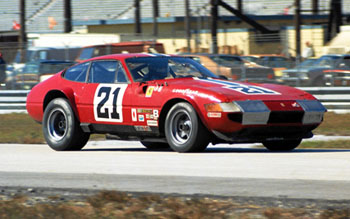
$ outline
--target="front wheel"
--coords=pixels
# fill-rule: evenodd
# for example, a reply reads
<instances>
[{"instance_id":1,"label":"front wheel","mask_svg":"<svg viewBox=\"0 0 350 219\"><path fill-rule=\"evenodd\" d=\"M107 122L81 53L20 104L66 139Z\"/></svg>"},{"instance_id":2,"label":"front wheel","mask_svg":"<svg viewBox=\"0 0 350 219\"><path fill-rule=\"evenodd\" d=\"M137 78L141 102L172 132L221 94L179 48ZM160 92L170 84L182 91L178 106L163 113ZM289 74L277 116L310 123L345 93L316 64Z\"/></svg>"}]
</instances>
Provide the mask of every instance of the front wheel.
<instances>
[{"instance_id":1,"label":"front wheel","mask_svg":"<svg viewBox=\"0 0 350 219\"><path fill-rule=\"evenodd\" d=\"M263 142L263 144L265 147L271 151L290 151L294 149L299 146L300 142L301 144L302 139L298 139L294 140L283 140L271 141L267 141Z\"/></svg>"},{"instance_id":2,"label":"front wheel","mask_svg":"<svg viewBox=\"0 0 350 219\"><path fill-rule=\"evenodd\" d=\"M43 133L46 141L51 148L57 151L79 150L84 147L88 140L90 135L89 133L86 133L81 129L80 124L73 111L67 99L61 98L56 98L49 103L44 112L43 123Z\"/></svg>"},{"instance_id":3,"label":"front wheel","mask_svg":"<svg viewBox=\"0 0 350 219\"><path fill-rule=\"evenodd\" d=\"M181 152L199 152L205 150L209 142L209 133L199 119L196 112L192 106L188 103L184 102L181 102L174 105L169 111L166 117L165 124L165 134L167 141L169 145L174 151Z\"/></svg>"}]
</instances>

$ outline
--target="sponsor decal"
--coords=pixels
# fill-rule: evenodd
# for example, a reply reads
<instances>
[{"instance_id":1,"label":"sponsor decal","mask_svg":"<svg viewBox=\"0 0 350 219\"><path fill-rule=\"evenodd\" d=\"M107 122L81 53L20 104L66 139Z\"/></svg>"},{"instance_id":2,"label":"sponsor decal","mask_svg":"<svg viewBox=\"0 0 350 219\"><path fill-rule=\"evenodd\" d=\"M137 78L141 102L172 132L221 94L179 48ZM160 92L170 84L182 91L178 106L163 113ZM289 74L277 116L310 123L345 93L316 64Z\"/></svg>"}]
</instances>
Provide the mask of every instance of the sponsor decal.
<instances>
[{"instance_id":1,"label":"sponsor decal","mask_svg":"<svg viewBox=\"0 0 350 219\"><path fill-rule=\"evenodd\" d=\"M188 89L173 89L172 92L175 93L179 93L185 95L189 95L193 94L194 95L198 95L199 92L194 90Z\"/></svg>"},{"instance_id":2,"label":"sponsor decal","mask_svg":"<svg viewBox=\"0 0 350 219\"><path fill-rule=\"evenodd\" d=\"M124 95L127 85L123 84L99 84L95 92L93 101L93 105L94 117L96 121L119 122L119 123L123 122L122 102L123 102Z\"/></svg>"},{"instance_id":3,"label":"sponsor decal","mask_svg":"<svg viewBox=\"0 0 350 219\"><path fill-rule=\"evenodd\" d=\"M208 112L207 116L210 118L221 118L222 116L223 115L219 112Z\"/></svg>"},{"instance_id":4,"label":"sponsor decal","mask_svg":"<svg viewBox=\"0 0 350 219\"><path fill-rule=\"evenodd\" d=\"M159 111L157 110L153 110L153 116L154 118L158 118L159 116Z\"/></svg>"},{"instance_id":5,"label":"sponsor decal","mask_svg":"<svg viewBox=\"0 0 350 219\"><path fill-rule=\"evenodd\" d=\"M164 86L160 86L158 85L156 86L150 86L147 88L145 97L150 98L148 97L152 97L153 93L154 92L158 92L158 93L162 91L163 87Z\"/></svg>"},{"instance_id":6,"label":"sponsor decal","mask_svg":"<svg viewBox=\"0 0 350 219\"><path fill-rule=\"evenodd\" d=\"M136 109L131 109L132 119L133 122L136 122L137 120L137 114Z\"/></svg>"},{"instance_id":7,"label":"sponsor decal","mask_svg":"<svg viewBox=\"0 0 350 219\"><path fill-rule=\"evenodd\" d=\"M158 121L154 120L147 120L147 125L150 126L158 126Z\"/></svg>"},{"instance_id":8,"label":"sponsor decal","mask_svg":"<svg viewBox=\"0 0 350 219\"><path fill-rule=\"evenodd\" d=\"M146 91L146 93L145 97L148 97L146 98L152 97L153 92L155 87L153 86L149 86Z\"/></svg>"},{"instance_id":9,"label":"sponsor decal","mask_svg":"<svg viewBox=\"0 0 350 219\"><path fill-rule=\"evenodd\" d=\"M144 122L144 115L138 115L138 119L140 122Z\"/></svg>"},{"instance_id":10,"label":"sponsor decal","mask_svg":"<svg viewBox=\"0 0 350 219\"><path fill-rule=\"evenodd\" d=\"M148 126L134 126L135 130L141 132L148 132L152 131L150 127Z\"/></svg>"},{"instance_id":11,"label":"sponsor decal","mask_svg":"<svg viewBox=\"0 0 350 219\"><path fill-rule=\"evenodd\" d=\"M153 109L137 109L137 112L140 113L144 113L153 114Z\"/></svg>"},{"instance_id":12,"label":"sponsor decal","mask_svg":"<svg viewBox=\"0 0 350 219\"><path fill-rule=\"evenodd\" d=\"M223 89L224 88L230 89L247 95L281 95L280 93L269 89L254 85L247 85L235 82L225 81L216 80L211 78L206 78L208 79L195 79L198 80L216 84L222 85Z\"/></svg>"}]
</instances>

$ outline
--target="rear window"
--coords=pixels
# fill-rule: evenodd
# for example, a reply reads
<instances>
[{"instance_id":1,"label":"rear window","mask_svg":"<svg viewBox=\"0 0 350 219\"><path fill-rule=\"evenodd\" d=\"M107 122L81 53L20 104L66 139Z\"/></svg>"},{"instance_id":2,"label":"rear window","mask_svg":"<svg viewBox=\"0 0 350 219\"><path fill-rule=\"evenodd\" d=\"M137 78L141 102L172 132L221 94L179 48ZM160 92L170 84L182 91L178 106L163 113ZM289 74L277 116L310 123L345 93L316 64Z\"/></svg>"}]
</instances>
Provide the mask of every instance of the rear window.
<instances>
[{"instance_id":1,"label":"rear window","mask_svg":"<svg viewBox=\"0 0 350 219\"><path fill-rule=\"evenodd\" d=\"M72 67L66 70L63 76L65 79L78 82L85 82L86 80L86 78L87 72L89 68L90 62L86 62Z\"/></svg>"}]
</instances>

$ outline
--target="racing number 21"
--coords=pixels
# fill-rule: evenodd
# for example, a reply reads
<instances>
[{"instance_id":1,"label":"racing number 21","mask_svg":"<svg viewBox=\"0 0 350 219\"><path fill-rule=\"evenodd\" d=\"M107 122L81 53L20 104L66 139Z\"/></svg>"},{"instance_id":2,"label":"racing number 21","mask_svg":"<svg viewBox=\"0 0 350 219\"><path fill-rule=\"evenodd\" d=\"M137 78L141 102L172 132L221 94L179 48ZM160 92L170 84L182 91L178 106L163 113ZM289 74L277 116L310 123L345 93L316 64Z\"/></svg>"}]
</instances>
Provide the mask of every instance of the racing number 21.
<instances>
[{"instance_id":1,"label":"racing number 21","mask_svg":"<svg viewBox=\"0 0 350 219\"><path fill-rule=\"evenodd\" d=\"M119 113L117 111L117 100L120 89L119 87L114 90L113 95L113 100L112 104L113 108L112 112L109 116L109 112L108 108L105 108L103 113L102 111L104 105L105 105L109 98L111 91L111 87L101 87L98 93L98 97L101 97L103 93L105 93L105 97L98 103L97 108L97 114L99 118L103 118L107 119L110 118L115 119L119 119L120 117Z\"/></svg>"},{"instance_id":2,"label":"racing number 21","mask_svg":"<svg viewBox=\"0 0 350 219\"><path fill-rule=\"evenodd\" d=\"M94 98L94 112L95 120L98 121L108 121L121 122L123 121L122 110L122 102L123 98L126 88L127 84L126 86L122 85L101 85L97 87Z\"/></svg>"}]
</instances>

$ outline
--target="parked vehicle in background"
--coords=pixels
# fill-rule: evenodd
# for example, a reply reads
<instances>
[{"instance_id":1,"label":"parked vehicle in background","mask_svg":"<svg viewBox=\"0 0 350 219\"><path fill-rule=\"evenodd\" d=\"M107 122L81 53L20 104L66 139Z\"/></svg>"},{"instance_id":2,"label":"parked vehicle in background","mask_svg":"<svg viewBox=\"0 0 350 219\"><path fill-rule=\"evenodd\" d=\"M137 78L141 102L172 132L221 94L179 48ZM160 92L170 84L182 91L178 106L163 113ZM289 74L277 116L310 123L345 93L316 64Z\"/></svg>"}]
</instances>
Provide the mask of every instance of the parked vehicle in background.
<instances>
[{"instance_id":1,"label":"parked vehicle in background","mask_svg":"<svg viewBox=\"0 0 350 219\"><path fill-rule=\"evenodd\" d=\"M272 54L264 54L260 55L248 55L242 56L241 55L242 59L252 62L254 62L260 65L268 67L273 68L276 80L280 80L279 79L282 75L282 71L286 69L290 68L294 66L294 60L292 60L282 55Z\"/></svg>"},{"instance_id":2,"label":"parked vehicle in background","mask_svg":"<svg viewBox=\"0 0 350 219\"><path fill-rule=\"evenodd\" d=\"M20 49L18 50L14 59L12 63L8 66L11 71L20 71L23 67L24 69L25 64L29 62L43 61L52 60L56 60L75 61L75 60L79 54L81 49L81 47L31 47L24 49Z\"/></svg>"},{"instance_id":3,"label":"parked vehicle in background","mask_svg":"<svg viewBox=\"0 0 350 219\"><path fill-rule=\"evenodd\" d=\"M190 56L195 60L203 65L211 71L217 75L226 77L231 80L245 81L261 83L262 82L269 82L273 83L277 81L274 80L274 73L272 68L267 67L259 65L255 63L243 60L240 56L220 54L190 54L184 56Z\"/></svg>"},{"instance_id":4,"label":"parked vehicle in background","mask_svg":"<svg viewBox=\"0 0 350 219\"><path fill-rule=\"evenodd\" d=\"M83 47L76 61L79 62L95 57L103 55L123 53L143 53L141 52L150 53L165 53L164 47L162 43L160 43L152 41L133 41L129 42L125 42L108 44L97 45L93 45L85 47Z\"/></svg>"},{"instance_id":5,"label":"parked vehicle in background","mask_svg":"<svg viewBox=\"0 0 350 219\"><path fill-rule=\"evenodd\" d=\"M336 69L324 70L325 78L325 84L328 86L349 86L350 84L350 57L348 56L346 56L339 64Z\"/></svg>"},{"instance_id":6,"label":"parked vehicle in background","mask_svg":"<svg viewBox=\"0 0 350 219\"><path fill-rule=\"evenodd\" d=\"M76 63L75 62L69 61L48 60L46 61L39 61L29 62L25 64L24 68L12 72L12 74L8 77L6 81L6 85L7 89L30 89L38 83L39 83L41 75L49 73L53 74L62 70Z\"/></svg>"},{"instance_id":7,"label":"parked vehicle in background","mask_svg":"<svg viewBox=\"0 0 350 219\"><path fill-rule=\"evenodd\" d=\"M295 86L324 86L326 82L324 71L327 70L339 68L339 67L344 61L349 59L350 55L332 54L334 55L322 55L319 59L315 60L313 64L309 65L305 65L297 66L295 68L284 70L281 78L283 82L288 85Z\"/></svg>"}]
</instances>

